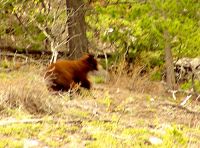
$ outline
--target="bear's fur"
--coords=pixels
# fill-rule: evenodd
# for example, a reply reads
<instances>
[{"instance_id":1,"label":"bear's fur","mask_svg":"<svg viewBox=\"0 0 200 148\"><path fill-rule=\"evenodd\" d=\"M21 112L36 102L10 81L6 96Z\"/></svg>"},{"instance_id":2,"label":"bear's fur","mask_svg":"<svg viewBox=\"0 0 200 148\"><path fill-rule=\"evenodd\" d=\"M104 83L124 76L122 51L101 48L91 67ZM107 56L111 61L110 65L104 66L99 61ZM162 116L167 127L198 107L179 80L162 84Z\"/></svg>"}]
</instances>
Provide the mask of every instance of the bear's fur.
<instances>
[{"instance_id":1,"label":"bear's fur","mask_svg":"<svg viewBox=\"0 0 200 148\"><path fill-rule=\"evenodd\" d=\"M48 87L56 91L67 91L72 88L75 87L76 84L80 84L80 86L90 90L91 86L90 82L87 77L88 72L95 70L98 70L97 65L97 61L94 57L94 56L90 54L87 54L77 60L58 60L57 62L50 65L49 66L45 75L45 79L48 79Z\"/></svg>"}]
</instances>

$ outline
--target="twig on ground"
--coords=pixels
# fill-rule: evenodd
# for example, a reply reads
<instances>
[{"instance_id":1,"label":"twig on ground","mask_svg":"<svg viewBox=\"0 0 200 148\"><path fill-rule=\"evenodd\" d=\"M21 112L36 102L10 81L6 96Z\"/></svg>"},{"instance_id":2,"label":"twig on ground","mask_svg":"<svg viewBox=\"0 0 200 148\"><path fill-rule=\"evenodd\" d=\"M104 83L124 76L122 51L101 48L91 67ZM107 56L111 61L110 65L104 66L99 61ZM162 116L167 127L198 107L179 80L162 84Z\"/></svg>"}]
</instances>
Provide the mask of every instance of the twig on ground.
<instances>
[{"instance_id":1,"label":"twig on ground","mask_svg":"<svg viewBox=\"0 0 200 148\"><path fill-rule=\"evenodd\" d=\"M188 100L192 97L192 94L189 95L182 101L180 105L182 106L186 104Z\"/></svg>"}]
</instances>

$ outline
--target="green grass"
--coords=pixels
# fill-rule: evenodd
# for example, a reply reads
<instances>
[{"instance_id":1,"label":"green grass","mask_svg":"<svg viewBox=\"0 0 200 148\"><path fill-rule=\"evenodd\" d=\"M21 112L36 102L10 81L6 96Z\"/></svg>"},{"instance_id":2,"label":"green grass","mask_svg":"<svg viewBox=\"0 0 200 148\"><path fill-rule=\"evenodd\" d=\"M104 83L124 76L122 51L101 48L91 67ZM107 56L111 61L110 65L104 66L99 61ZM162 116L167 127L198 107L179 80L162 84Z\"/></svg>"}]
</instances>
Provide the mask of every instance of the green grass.
<instances>
[{"instance_id":1,"label":"green grass","mask_svg":"<svg viewBox=\"0 0 200 148\"><path fill-rule=\"evenodd\" d=\"M189 82L186 82L181 85L181 89L186 90L188 90L192 88L192 80L189 80ZM200 84L199 80L195 80L194 82L194 86L197 92L199 93L200 91Z\"/></svg>"},{"instance_id":2,"label":"green grass","mask_svg":"<svg viewBox=\"0 0 200 148\"><path fill-rule=\"evenodd\" d=\"M5 126L0 126L0 137L4 137L0 139L0 147L23 147L23 143L24 139L28 138L37 137L37 136L42 128L42 125L40 124L13 124Z\"/></svg>"},{"instance_id":3,"label":"green grass","mask_svg":"<svg viewBox=\"0 0 200 148\"><path fill-rule=\"evenodd\" d=\"M104 83L105 82L105 78L102 76L94 76L92 77L91 78L92 82L96 83L97 84Z\"/></svg>"},{"instance_id":4,"label":"green grass","mask_svg":"<svg viewBox=\"0 0 200 148\"><path fill-rule=\"evenodd\" d=\"M95 140L87 143L87 147L91 148L100 147L98 148L115 147L164 147L168 148L169 147L187 147L187 145L190 139L191 138L187 136L187 131L192 129L188 128L184 127L185 128L180 129L180 126L176 125L169 125L169 127L165 129L153 130L151 130L147 128L128 128L116 125L116 123L110 123L94 122L87 125L86 131L90 133ZM162 144L156 145L151 145L149 141L149 138L153 136L156 137L162 140Z\"/></svg>"},{"instance_id":5,"label":"green grass","mask_svg":"<svg viewBox=\"0 0 200 148\"><path fill-rule=\"evenodd\" d=\"M77 108L72 108L68 109L66 114L67 114L74 117L84 118L88 118L90 115L90 113L86 111L81 110Z\"/></svg>"},{"instance_id":6,"label":"green grass","mask_svg":"<svg viewBox=\"0 0 200 148\"><path fill-rule=\"evenodd\" d=\"M11 137L10 139L6 138L7 139L1 139L0 142L0 147L2 148L6 147L13 148L11 147L18 148L23 148L23 140L18 140L14 139L14 141Z\"/></svg>"},{"instance_id":7,"label":"green grass","mask_svg":"<svg viewBox=\"0 0 200 148\"><path fill-rule=\"evenodd\" d=\"M45 122L45 121L42 123L33 123L35 124L28 123L12 124L10 125L0 126L0 137L4 137L0 139L0 147L22 147L25 139L35 139L41 143L48 146L53 147L58 147L63 145L69 142L68 135L69 135L76 132L79 128L78 126L74 125L68 125L63 122L53 123L55 122Z\"/></svg>"},{"instance_id":8,"label":"green grass","mask_svg":"<svg viewBox=\"0 0 200 148\"><path fill-rule=\"evenodd\" d=\"M147 124L144 119L139 120L133 125L131 127L125 124L118 123L114 118L117 118L118 116L114 114L110 115L109 121L105 121L97 118L90 121L89 117L92 119L90 114L86 111L79 109L69 109L67 113L68 114L60 116L54 115L56 118L50 115L43 118L43 122L39 123L16 123L5 125L0 125L0 147L23 147L25 139L33 139L37 140L40 144L44 146L55 147L60 147L64 146L74 140L69 137L75 134L79 134L77 141L82 142L86 140L85 146L89 148L101 148L112 147L116 148L131 147L153 147L164 148L173 147L177 148L182 147L187 147L191 143L199 143L198 135L200 134L200 127L195 127L191 128L187 126L175 124L169 124L163 125L158 122L154 122L154 128L150 128ZM67 123L67 120L65 118L66 115L72 118L77 117L84 122L81 123ZM153 136L158 138L162 140L162 144L158 145L153 145L149 142L149 138ZM17 115L18 119L22 119L26 117L26 113L19 115L21 114L17 113L11 115ZM84 138L85 137L89 137L88 140ZM17 112L15 109L13 112Z\"/></svg>"}]
</instances>

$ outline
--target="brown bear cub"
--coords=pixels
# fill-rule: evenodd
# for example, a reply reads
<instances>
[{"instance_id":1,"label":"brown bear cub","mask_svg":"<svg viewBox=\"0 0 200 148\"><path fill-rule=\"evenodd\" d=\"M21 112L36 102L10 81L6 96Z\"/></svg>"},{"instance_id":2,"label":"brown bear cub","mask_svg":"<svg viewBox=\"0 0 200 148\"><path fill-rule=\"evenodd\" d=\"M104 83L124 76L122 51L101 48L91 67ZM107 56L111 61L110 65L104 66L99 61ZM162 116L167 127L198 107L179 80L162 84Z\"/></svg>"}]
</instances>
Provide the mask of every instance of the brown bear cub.
<instances>
[{"instance_id":1,"label":"brown bear cub","mask_svg":"<svg viewBox=\"0 0 200 148\"><path fill-rule=\"evenodd\" d=\"M77 60L58 60L57 62L50 65L49 66L45 75L45 80L46 78L49 82L48 86L50 90L51 89L57 91L67 91L72 88L76 86L78 83L82 87L83 87L90 90L91 86L90 82L87 77L88 72L96 70L98 70L97 65L97 61L94 57L94 56L90 54L87 54Z\"/></svg>"}]
</instances>

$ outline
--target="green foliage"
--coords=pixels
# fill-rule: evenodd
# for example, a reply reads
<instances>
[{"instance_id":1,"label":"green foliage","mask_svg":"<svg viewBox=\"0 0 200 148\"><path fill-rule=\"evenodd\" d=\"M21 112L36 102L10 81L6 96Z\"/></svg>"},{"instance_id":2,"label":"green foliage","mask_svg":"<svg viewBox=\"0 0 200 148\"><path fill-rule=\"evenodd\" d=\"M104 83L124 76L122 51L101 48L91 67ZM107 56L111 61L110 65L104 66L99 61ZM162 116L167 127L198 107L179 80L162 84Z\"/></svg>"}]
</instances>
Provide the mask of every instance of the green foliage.
<instances>
[{"instance_id":1,"label":"green foliage","mask_svg":"<svg viewBox=\"0 0 200 148\"><path fill-rule=\"evenodd\" d=\"M154 81L158 81L162 80L162 73L159 71L155 71L157 72L152 73L150 77L150 80Z\"/></svg>"},{"instance_id":2,"label":"green foliage","mask_svg":"<svg viewBox=\"0 0 200 148\"><path fill-rule=\"evenodd\" d=\"M199 1L187 0L168 0L164 1L156 0L149 0L144 2L137 0L133 1L129 0L103 0L108 5L102 5L100 1L93 1L92 7L93 5L92 13L86 13L86 20L90 29L87 33L88 37L91 42L96 38L101 41L113 44L117 50L117 54L122 55L126 54L130 59L134 60L139 55L144 52L150 52L158 51L162 53L164 48L165 42L163 35L164 30L168 30L170 34L170 44L174 55L179 57L186 56L193 57L200 54L199 46L200 44L200 26L199 22L200 18L200 5ZM38 24L44 27L51 28L55 20L55 15L57 11L58 3L52 2L52 7L49 12L43 5L43 1L39 0L18 1L10 0L4 0L0 3L1 11L0 15L1 19L0 34L2 39L10 39L11 35L14 35L16 39L15 43L17 44L18 48L24 48L31 44L34 49L39 49L43 48L43 42L46 38L43 32L38 28ZM66 21L65 5L59 6L62 7L62 11L58 12L56 23L61 24ZM5 32L9 29L14 29L14 31L7 33Z\"/></svg>"},{"instance_id":3,"label":"green foliage","mask_svg":"<svg viewBox=\"0 0 200 148\"><path fill-rule=\"evenodd\" d=\"M147 67L152 68L156 67L157 66L162 66L164 62L163 53L160 51L154 51L144 52L145 51L141 52L140 56L141 62L145 65L147 65Z\"/></svg>"},{"instance_id":4,"label":"green foliage","mask_svg":"<svg viewBox=\"0 0 200 148\"><path fill-rule=\"evenodd\" d=\"M181 89L186 90L190 90L192 87L192 80L189 80L189 82L184 82L186 83L181 84ZM200 92L200 84L199 80L195 80L194 82L194 86L197 92Z\"/></svg>"},{"instance_id":5,"label":"green foliage","mask_svg":"<svg viewBox=\"0 0 200 148\"><path fill-rule=\"evenodd\" d=\"M98 2L95 6L96 13L94 18L94 15L88 15L86 19L89 25L94 31L99 33L99 36L92 35L97 38L98 38L104 42L114 44L117 49L117 53L121 55L125 53L131 58L133 59L141 53L147 53L147 57L150 50L152 52L157 51L161 54L163 51L166 42L163 34L164 30L168 30L170 34L170 44L173 51L173 54L180 57L184 56L188 56L193 57L200 54L199 46L200 44L200 29L199 25L200 15L199 16L200 8L200 4L198 1L188 0L187 1L183 0L179 1L173 0L159 1L161 0L149 0L144 3L137 1L129 4L125 3L119 3L117 6L108 4L106 7L102 7ZM149 64L158 64L156 60L155 62ZM91 32L89 37L92 37ZM113 0L109 3L115 2ZM160 62L159 65L164 63ZM127 0L122 2L128 2ZM161 58L162 61L162 57L158 57Z\"/></svg>"}]
</instances>

